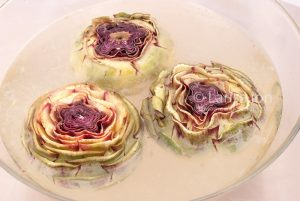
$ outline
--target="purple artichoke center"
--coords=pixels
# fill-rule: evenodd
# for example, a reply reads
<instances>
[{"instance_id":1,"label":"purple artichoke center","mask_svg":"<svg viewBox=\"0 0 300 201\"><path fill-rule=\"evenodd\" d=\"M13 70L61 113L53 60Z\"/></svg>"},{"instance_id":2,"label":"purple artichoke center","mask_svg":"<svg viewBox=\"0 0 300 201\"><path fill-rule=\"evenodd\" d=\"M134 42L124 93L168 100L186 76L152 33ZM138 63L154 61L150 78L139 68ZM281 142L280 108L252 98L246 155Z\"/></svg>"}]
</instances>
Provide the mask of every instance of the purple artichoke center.
<instances>
[{"instance_id":1,"label":"purple artichoke center","mask_svg":"<svg viewBox=\"0 0 300 201\"><path fill-rule=\"evenodd\" d=\"M210 112L227 104L224 96L220 90L216 87L211 85L206 85L199 82L193 82L188 86L188 90L187 94L186 99L187 104L194 114L201 116L206 115Z\"/></svg>"},{"instance_id":2,"label":"purple artichoke center","mask_svg":"<svg viewBox=\"0 0 300 201\"><path fill-rule=\"evenodd\" d=\"M59 111L60 121L60 127L63 131L68 132L79 132L84 130L92 132L98 132L101 130L102 126L101 120L103 116L102 113L95 108L87 107L84 103L80 102L79 103L75 103L65 108L61 109L61 111Z\"/></svg>"},{"instance_id":3,"label":"purple artichoke center","mask_svg":"<svg viewBox=\"0 0 300 201\"><path fill-rule=\"evenodd\" d=\"M97 54L107 57L121 57L134 58L139 57L144 47L147 42L147 40L149 33L146 29L140 26L136 25L132 23L118 22L120 23L105 23L98 26L96 31L99 39L98 43L96 46L95 50Z\"/></svg>"}]
</instances>

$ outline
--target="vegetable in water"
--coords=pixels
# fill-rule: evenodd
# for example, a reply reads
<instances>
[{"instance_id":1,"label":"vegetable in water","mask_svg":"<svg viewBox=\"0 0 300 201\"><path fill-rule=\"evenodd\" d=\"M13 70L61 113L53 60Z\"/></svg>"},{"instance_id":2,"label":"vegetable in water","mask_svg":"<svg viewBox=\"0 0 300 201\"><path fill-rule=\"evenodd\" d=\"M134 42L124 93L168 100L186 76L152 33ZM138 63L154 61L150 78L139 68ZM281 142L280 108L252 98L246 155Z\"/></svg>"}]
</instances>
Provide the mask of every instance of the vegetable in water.
<instances>
[{"instance_id":1,"label":"vegetable in water","mask_svg":"<svg viewBox=\"0 0 300 201\"><path fill-rule=\"evenodd\" d=\"M158 75L167 65L171 51L169 40L165 37L163 33L159 31L154 21L149 14L136 13L132 14L123 13L119 13L111 17L100 17L92 20L92 25L87 27L80 37L78 41L76 41L74 49L71 56L71 63L75 71L80 75L84 75L85 79L95 82L103 86L118 90L130 87L130 90L139 87L138 81L144 81Z\"/></svg>"},{"instance_id":2,"label":"vegetable in water","mask_svg":"<svg viewBox=\"0 0 300 201\"><path fill-rule=\"evenodd\" d=\"M53 176L63 178L66 180L91 180L103 177L109 177L110 168L115 171L117 168L137 154L140 148L140 139L139 135L140 123L140 119L138 113L133 105L123 97L116 93L105 90L91 84L73 84L56 90L39 97L33 104L30 109L25 132L23 138L24 145L34 158L38 159L48 166L52 168Z\"/></svg>"},{"instance_id":3,"label":"vegetable in water","mask_svg":"<svg viewBox=\"0 0 300 201\"><path fill-rule=\"evenodd\" d=\"M212 65L192 65L178 64L170 73L163 71L151 87L151 92L152 96L144 100L141 112L147 127L151 133L164 141L178 152L183 153L193 152L208 142L212 142L214 145L242 132L246 130L249 125L255 124L263 116L263 105L260 99L260 95L251 80L244 74L232 68L216 63L212 63Z\"/></svg>"}]
</instances>

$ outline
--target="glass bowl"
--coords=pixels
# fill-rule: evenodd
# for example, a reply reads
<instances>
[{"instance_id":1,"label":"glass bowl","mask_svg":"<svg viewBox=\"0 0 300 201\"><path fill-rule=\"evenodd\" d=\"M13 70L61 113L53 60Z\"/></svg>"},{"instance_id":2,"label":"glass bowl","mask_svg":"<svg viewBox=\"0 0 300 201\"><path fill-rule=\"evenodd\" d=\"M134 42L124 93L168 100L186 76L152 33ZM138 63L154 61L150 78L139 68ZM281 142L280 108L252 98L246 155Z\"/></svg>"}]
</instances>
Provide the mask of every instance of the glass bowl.
<instances>
[{"instance_id":1,"label":"glass bowl","mask_svg":"<svg viewBox=\"0 0 300 201\"><path fill-rule=\"evenodd\" d=\"M234 23L245 31L249 36L260 44L270 58L278 73L282 89L283 99L282 118L276 135L269 148L263 156L249 172L241 177L237 180L223 187L204 194L199 193L199 197L194 197L194 200L204 200L213 197L236 187L259 173L274 161L287 147L296 135L300 127L300 121L299 117L300 111L298 104L300 101L300 96L297 90L300 89L300 81L298 78L300 71L298 67L300 60L299 54L300 50L300 32L299 28L293 20L276 0L254 0L250 1L236 0L191 0L184 3L191 4L196 7L201 5L229 19ZM51 189L41 185L39 181L31 179L15 162L7 149L4 141L6 133L4 129L1 129L0 159L0 165L8 172L22 182L31 187L52 197L62 200L82 200L73 196L71 191L57 190ZM9 67L9 65L2 67L4 73ZM96 1L87 1L89 4L96 3ZM93 200L98 200L100 197L94 197Z\"/></svg>"}]
</instances>

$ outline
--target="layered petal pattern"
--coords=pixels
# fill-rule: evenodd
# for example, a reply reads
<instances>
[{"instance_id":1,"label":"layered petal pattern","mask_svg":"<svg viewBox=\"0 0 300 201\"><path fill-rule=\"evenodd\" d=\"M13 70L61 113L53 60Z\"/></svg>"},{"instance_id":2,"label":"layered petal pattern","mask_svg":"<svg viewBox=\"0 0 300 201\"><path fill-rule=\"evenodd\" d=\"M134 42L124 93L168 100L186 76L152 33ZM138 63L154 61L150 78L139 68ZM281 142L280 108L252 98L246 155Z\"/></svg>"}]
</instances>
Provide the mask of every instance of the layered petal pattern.
<instances>
[{"instance_id":1,"label":"layered petal pattern","mask_svg":"<svg viewBox=\"0 0 300 201\"><path fill-rule=\"evenodd\" d=\"M74 69L78 74L83 75L85 79L95 81L101 85L119 90L129 87L132 89L139 86L138 81L151 78L159 74L167 65L171 51L169 39L164 36L158 29L153 19L147 14L137 13L131 14L123 13L119 13L111 17L100 17L92 20L92 24L86 28L76 43L71 56L71 63Z\"/></svg>"},{"instance_id":2,"label":"layered petal pattern","mask_svg":"<svg viewBox=\"0 0 300 201\"><path fill-rule=\"evenodd\" d=\"M256 88L250 79L244 74L232 68L213 62L211 66L202 64L193 66L182 64L177 65L170 74L166 70L160 74L159 78L154 82L151 88L151 92L152 96L144 100L141 113L150 132L162 139L173 148L181 153L195 150L208 142L213 142L214 145L240 133L244 131L251 125L256 123L263 116L263 104L260 96Z\"/></svg>"},{"instance_id":3,"label":"layered petal pattern","mask_svg":"<svg viewBox=\"0 0 300 201\"><path fill-rule=\"evenodd\" d=\"M128 160L137 153L140 147L139 133L140 123L139 116L134 106L127 100L123 97L113 92L108 91L91 84L73 84L56 90L39 97L33 104L30 109L26 127L26 131L23 137L24 144L30 153L49 167L54 168L69 168L70 172L66 173L62 173L57 169L56 176L66 176L72 178L80 177L85 178L92 178L97 177L106 172L106 167L115 167ZM76 169L75 173L71 171L72 169Z\"/></svg>"}]
</instances>

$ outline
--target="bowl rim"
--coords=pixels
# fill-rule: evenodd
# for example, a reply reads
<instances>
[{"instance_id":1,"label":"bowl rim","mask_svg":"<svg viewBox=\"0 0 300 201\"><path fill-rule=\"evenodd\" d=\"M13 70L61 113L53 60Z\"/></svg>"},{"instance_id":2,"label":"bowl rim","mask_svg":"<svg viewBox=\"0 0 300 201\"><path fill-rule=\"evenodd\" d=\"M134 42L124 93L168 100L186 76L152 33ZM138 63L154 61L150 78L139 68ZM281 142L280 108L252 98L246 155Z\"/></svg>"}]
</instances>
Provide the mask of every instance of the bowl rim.
<instances>
[{"instance_id":1,"label":"bowl rim","mask_svg":"<svg viewBox=\"0 0 300 201\"><path fill-rule=\"evenodd\" d=\"M211 193L205 196L191 200L192 201L201 201L213 198L222 194L227 193L233 191L239 187L241 185L248 182L259 174L275 161L276 159L280 157L282 153L283 153L296 137L300 130L300 116L298 116L297 120L291 131L290 131L288 136L277 150L271 156L254 171L242 178L238 181L213 193ZM296 28L296 33L300 38L300 26L287 10L282 4L283 2L280 0L270 0L270 2L274 3L274 5L278 7L281 11L287 18L287 20L291 22L293 27Z\"/></svg>"},{"instance_id":2,"label":"bowl rim","mask_svg":"<svg viewBox=\"0 0 300 201\"><path fill-rule=\"evenodd\" d=\"M248 182L259 174L275 161L286 149L292 142L294 140L298 133L300 129L300 118L299 116L295 125L290 133L287 138L275 153L265 162L256 170L250 174L241 179L237 182L230 185L220 190L210 194L201 198L197 198L190 201L201 201L209 199L215 197L224 193L227 193L232 191L239 187L241 185Z\"/></svg>"},{"instance_id":3,"label":"bowl rim","mask_svg":"<svg viewBox=\"0 0 300 201\"><path fill-rule=\"evenodd\" d=\"M259 174L277 159L286 149L296 137L300 129L300 116L299 116L294 126L290 132L288 136L282 144L270 157L270 158L263 163L253 172L240 179L240 180L217 191L202 197L193 199L190 201L200 201L209 199L234 190L244 183L249 182L253 178ZM37 183L26 180L13 170L0 158L0 167L4 169L7 173L15 178L22 183L39 192L52 198L63 201L74 201L70 199L62 196L61 196L50 191L41 186ZM300 27L295 20L289 13L280 0L268 0L271 2L287 17L287 20L291 22L293 27L296 28L296 33L300 38ZM82 9L76 9L54 20L49 24L32 36L29 41L50 26L60 20L67 16L71 15ZM0 10L4 8L14 0L7 0L1 5Z\"/></svg>"}]
</instances>

